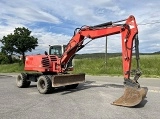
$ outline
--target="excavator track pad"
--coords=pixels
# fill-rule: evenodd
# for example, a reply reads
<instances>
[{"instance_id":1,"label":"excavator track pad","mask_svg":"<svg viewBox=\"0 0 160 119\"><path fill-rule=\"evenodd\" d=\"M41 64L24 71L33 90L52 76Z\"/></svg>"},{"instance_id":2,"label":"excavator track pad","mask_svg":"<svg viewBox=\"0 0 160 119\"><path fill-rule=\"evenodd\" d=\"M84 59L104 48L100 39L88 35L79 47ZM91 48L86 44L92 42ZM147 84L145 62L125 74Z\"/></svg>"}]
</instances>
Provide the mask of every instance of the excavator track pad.
<instances>
[{"instance_id":1,"label":"excavator track pad","mask_svg":"<svg viewBox=\"0 0 160 119\"><path fill-rule=\"evenodd\" d=\"M143 101L146 96L148 89L142 88L129 87L125 87L125 89L124 93L119 99L115 100L112 104L117 106L132 107L133 107L139 104Z\"/></svg>"}]
</instances>

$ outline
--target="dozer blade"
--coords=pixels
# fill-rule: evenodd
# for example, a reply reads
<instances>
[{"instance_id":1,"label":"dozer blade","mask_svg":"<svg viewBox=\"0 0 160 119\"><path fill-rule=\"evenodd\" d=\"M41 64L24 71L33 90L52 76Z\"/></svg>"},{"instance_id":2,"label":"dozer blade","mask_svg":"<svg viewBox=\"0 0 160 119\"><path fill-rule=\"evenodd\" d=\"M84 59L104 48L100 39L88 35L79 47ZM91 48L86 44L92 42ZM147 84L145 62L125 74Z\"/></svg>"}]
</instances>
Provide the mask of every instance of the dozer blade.
<instances>
[{"instance_id":1,"label":"dozer blade","mask_svg":"<svg viewBox=\"0 0 160 119\"><path fill-rule=\"evenodd\" d=\"M143 88L126 87L124 93L119 99L116 100L111 104L119 106L132 107L137 105L141 103L141 102L146 96L148 90Z\"/></svg>"},{"instance_id":2,"label":"dozer blade","mask_svg":"<svg viewBox=\"0 0 160 119\"><path fill-rule=\"evenodd\" d=\"M69 85L82 83L85 82L85 74L65 74L63 75L56 75L52 77L52 87L57 87Z\"/></svg>"}]
</instances>

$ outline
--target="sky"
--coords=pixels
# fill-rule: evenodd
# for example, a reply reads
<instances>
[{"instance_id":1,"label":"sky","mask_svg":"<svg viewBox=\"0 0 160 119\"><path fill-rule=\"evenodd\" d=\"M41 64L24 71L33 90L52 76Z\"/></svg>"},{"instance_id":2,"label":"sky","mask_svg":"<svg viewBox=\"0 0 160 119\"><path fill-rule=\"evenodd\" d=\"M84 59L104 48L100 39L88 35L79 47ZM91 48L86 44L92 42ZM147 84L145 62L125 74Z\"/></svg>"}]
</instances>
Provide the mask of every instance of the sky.
<instances>
[{"instance_id":1,"label":"sky","mask_svg":"<svg viewBox=\"0 0 160 119\"><path fill-rule=\"evenodd\" d=\"M141 53L152 53L160 50L160 4L160 0L99 0L0 0L0 39L1 39L11 33L13 33L14 29L18 27L24 27L29 29L34 37L38 38L38 45L39 45L36 49L31 52L31 54L39 54L43 53L49 49L49 45L66 44L69 42L73 35L75 28L79 28L84 25L88 25L89 26L104 23L110 21L116 21L128 18L131 15L135 16L137 24L138 24L139 38L140 43L139 47ZM105 52L105 37L96 39L91 42L84 48L77 53L83 54L81 53L100 53ZM107 39L108 43L107 48L107 52L112 53L121 52L121 38L120 34L116 35L108 36ZM88 39L84 42L86 42L90 39Z\"/></svg>"}]
</instances>

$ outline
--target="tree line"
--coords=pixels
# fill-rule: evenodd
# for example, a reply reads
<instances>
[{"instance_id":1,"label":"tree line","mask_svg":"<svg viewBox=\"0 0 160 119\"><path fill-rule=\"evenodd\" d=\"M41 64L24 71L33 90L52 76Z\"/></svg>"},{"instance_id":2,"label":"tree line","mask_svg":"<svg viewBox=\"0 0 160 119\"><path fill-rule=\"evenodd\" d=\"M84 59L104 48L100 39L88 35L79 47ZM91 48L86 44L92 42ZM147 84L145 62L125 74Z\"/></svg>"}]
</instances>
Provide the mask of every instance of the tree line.
<instances>
[{"instance_id":1,"label":"tree line","mask_svg":"<svg viewBox=\"0 0 160 119\"><path fill-rule=\"evenodd\" d=\"M13 56L16 55L22 56L22 60L24 64L25 60L25 53L29 51L30 52L38 46L38 39L32 36L31 37L31 32L28 28L22 27L17 27L19 28L15 28L14 33L11 33L6 36L3 36L3 37L0 41L2 44L0 54L0 64L6 64L13 63L17 61Z\"/></svg>"}]
</instances>

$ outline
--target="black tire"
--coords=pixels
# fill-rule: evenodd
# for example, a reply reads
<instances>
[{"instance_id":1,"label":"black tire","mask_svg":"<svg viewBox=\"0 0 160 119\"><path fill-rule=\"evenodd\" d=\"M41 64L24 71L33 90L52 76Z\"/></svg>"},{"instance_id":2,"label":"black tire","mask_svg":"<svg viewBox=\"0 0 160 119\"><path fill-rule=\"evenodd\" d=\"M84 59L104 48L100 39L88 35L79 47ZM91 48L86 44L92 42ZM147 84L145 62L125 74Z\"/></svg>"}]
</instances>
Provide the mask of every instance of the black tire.
<instances>
[{"instance_id":1,"label":"black tire","mask_svg":"<svg viewBox=\"0 0 160 119\"><path fill-rule=\"evenodd\" d=\"M21 88L25 88L30 86L31 81L27 81L27 74L23 73L22 73L18 75L16 79L16 81L17 87Z\"/></svg>"},{"instance_id":2,"label":"black tire","mask_svg":"<svg viewBox=\"0 0 160 119\"><path fill-rule=\"evenodd\" d=\"M71 84L73 85L68 85L64 87L68 89L73 89L78 88L76 87L80 84Z\"/></svg>"},{"instance_id":3,"label":"black tire","mask_svg":"<svg viewBox=\"0 0 160 119\"><path fill-rule=\"evenodd\" d=\"M48 76L42 75L44 76L40 76L38 79L37 86L37 90L38 88L39 93L44 94L50 93L52 89L52 84L51 80Z\"/></svg>"}]
</instances>

